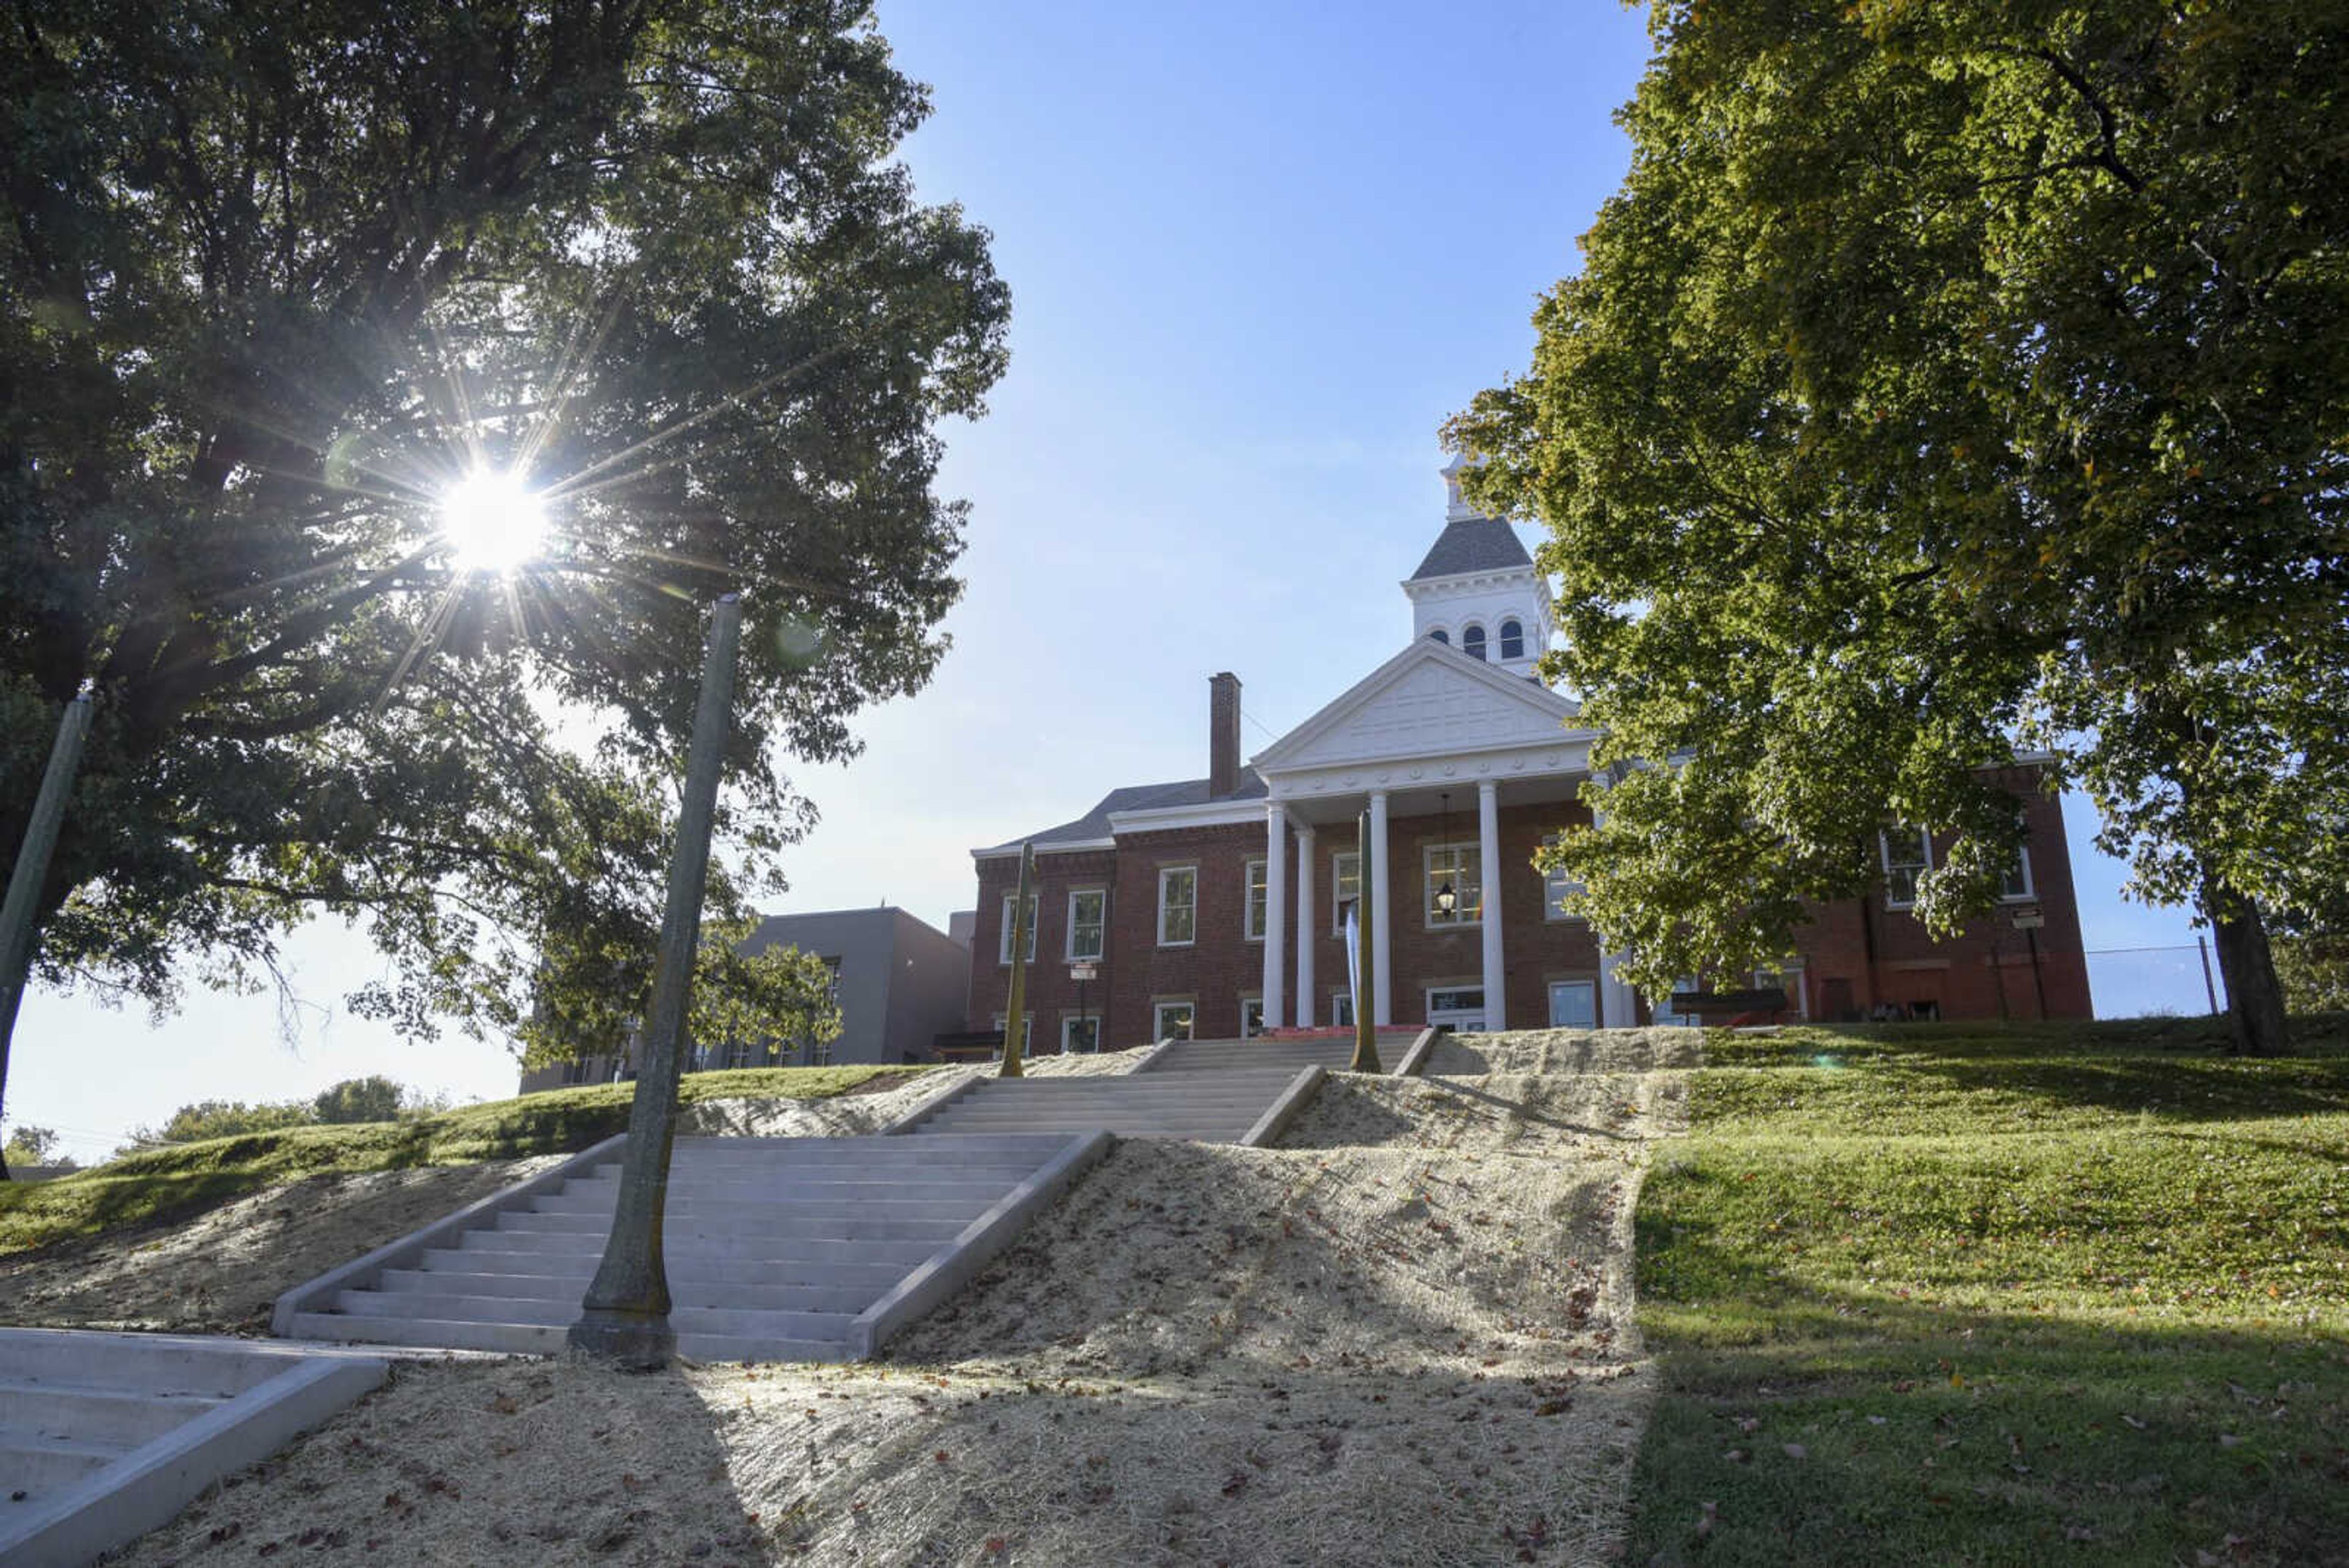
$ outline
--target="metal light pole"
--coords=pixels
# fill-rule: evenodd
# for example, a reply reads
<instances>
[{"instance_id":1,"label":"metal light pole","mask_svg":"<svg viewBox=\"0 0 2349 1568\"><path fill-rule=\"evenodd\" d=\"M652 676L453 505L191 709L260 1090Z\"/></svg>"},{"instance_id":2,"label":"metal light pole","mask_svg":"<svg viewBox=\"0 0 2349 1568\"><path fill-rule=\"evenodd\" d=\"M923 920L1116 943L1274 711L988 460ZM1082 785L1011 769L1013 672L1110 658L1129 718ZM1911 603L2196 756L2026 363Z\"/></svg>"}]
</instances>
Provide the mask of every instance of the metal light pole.
<instances>
[{"instance_id":1,"label":"metal light pole","mask_svg":"<svg viewBox=\"0 0 2349 1568\"><path fill-rule=\"evenodd\" d=\"M613 1226L599 1269L583 1300L583 1314L567 1334L570 1345L643 1371L663 1367L676 1352L662 1239L685 1029L719 776L729 729L740 616L740 596L729 593L713 607L646 1031Z\"/></svg>"},{"instance_id":2,"label":"metal light pole","mask_svg":"<svg viewBox=\"0 0 2349 1568\"><path fill-rule=\"evenodd\" d=\"M1026 951L1030 930L1029 903L1033 875L1033 845L1023 843L1013 907L1011 941L1011 969L1007 1003L1005 1040L999 1076L1023 1077L1020 1044L1024 1024Z\"/></svg>"},{"instance_id":3,"label":"metal light pole","mask_svg":"<svg viewBox=\"0 0 2349 1568\"><path fill-rule=\"evenodd\" d=\"M0 910L0 1098L5 1098L10 1042L28 973L35 937L34 914L57 839L91 719L92 701L87 691L72 699L66 706ZM7 1177L4 1159L0 1161L0 1180Z\"/></svg>"},{"instance_id":4,"label":"metal light pole","mask_svg":"<svg viewBox=\"0 0 2349 1568\"><path fill-rule=\"evenodd\" d=\"M1355 1024L1355 1048L1349 1070L1372 1074L1383 1073L1377 1050L1371 998L1375 996L1374 953L1370 938L1372 921L1362 917L1363 898L1358 897L1353 922L1358 961L1358 987L1354 1001ZM1364 811L1358 817L1358 841L1361 853L1360 888L1366 893L1373 885L1371 875L1371 813Z\"/></svg>"}]
</instances>

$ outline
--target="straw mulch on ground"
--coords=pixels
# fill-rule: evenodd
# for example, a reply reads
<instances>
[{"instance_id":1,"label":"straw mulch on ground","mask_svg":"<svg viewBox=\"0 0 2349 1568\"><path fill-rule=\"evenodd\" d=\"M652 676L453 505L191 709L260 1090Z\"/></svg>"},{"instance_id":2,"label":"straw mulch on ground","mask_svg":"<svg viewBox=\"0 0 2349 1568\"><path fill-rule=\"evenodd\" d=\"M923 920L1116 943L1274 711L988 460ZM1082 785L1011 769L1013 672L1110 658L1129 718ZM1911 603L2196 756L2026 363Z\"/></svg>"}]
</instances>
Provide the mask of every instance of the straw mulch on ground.
<instances>
[{"instance_id":1,"label":"straw mulch on ground","mask_svg":"<svg viewBox=\"0 0 2349 1568\"><path fill-rule=\"evenodd\" d=\"M851 1368L703 1366L635 1377L577 1363L427 1363L136 1545L126 1562L243 1563L270 1547L306 1560L507 1563L830 1563L995 1564L1597 1563L1619 1551L1626 1481L1651 1387L1630 1315L1630 1215L1649 1145L1681 1116L1680 1038L1578 1044L1563 1035L1460 1040L1485 1072L1439 1082L1337 1076L1275 1150L1125 1142L966 1293L898 1340L885 1363Z\"/></svg>"}]
</instances>

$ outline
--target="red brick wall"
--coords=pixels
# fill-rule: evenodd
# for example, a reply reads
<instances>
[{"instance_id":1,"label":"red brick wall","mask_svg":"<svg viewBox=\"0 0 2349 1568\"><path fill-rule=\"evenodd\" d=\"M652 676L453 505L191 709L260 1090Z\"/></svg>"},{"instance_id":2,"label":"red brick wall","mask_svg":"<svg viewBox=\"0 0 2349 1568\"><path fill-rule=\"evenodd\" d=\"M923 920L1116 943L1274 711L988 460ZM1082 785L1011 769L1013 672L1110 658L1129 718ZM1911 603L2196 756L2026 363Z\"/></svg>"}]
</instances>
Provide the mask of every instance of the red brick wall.
<instances>
[{"instance_id":1,"label":"red brick wall","mask_svg":"<svg viewBox=\"0 0 2349 1568\"><path fill-rule=\"evenodd\" d=\"M1244 939L1245 863L1267 854L1262 818L1248 823L1128 836L1112 850L1038 855L1039 961L1030 969L1027 993L1039 1050L1057 1044L1061 1018L1076 1015L1080 998L1066 960L1068 892L1100 886L1110 889L1108 951L1088 997L1110 1049L1149 1040L1154 1002L1189 999L1202 1038L1237 1035L1241 996L1261 992L1263 943ZM2006 1015L2040 1016L2027 940L2001 915L1975 921L1956 940L1936 944L1908 911L1886 909L1880 897L1821 906L1796 936L1814 1016L1821 1016L1829 981L1842 981L1861 1012L1881 1001L1938 1000L1945 1017L2000 1017L1999 980L2004 976ZM1517 1028L1547 1025L1549 981L1598 977L1599 945L1585 923L1545 919L1543 877L1530 865L1543 835L1589 818L1581 804L1562 802L1503 809L1498 901L1503 924L1507 1022ZM1428 929L1422 898L1423 847L1446 838L1442 818L1430 815L1391 819L1390 907L1396 1022L1423 1022L1427 986L1482 983L1481 930L1475 927ZM2089 996L2059 801L2037 791L2032 769L2005 775L2023 804L2037 903L2045 919L2037 940L2049 1017L2088 1017ZM981 860L968 1027L986 1030L1004 1005L1009 970L999 961L1003 900L1017 877L1017 858ZM1333 934L1332 855L1355 847L1352 824L1321 825L1315 837L1315 1023L1330 1023L1330 992L1346 984L1343 943ZM1198 867L1197 938L1187 948L1157 945L1158 871L1174 864ZM1294 1019L1296 840L1293 829L1283 848L1289 887L1284 917L1286 1022ZM1449 842L1475 842L1479 827L1473 787L1449 815Z\"/></svg>"}]
</instances>

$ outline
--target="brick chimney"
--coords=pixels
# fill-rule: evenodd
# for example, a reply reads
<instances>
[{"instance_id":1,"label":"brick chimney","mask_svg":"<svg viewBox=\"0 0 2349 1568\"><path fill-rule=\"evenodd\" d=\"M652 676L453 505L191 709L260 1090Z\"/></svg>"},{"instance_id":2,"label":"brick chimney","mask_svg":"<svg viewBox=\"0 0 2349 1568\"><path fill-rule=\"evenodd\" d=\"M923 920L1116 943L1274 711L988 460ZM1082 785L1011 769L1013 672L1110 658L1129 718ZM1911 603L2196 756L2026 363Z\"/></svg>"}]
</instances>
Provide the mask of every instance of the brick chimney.
<instances>
[{"instance_id":1,"label":"brick chimney","mask_svg":"<svg viewBox=\"0 0 2349 1568\"><path fill-rule=\"evenodd\" d=\"M1211 676L1210 749L1209 797L1219 798L1232 794L1239 786L1241 740L1241 683L1237 676L1227 671Z\"/></svg>"}]
</instances>

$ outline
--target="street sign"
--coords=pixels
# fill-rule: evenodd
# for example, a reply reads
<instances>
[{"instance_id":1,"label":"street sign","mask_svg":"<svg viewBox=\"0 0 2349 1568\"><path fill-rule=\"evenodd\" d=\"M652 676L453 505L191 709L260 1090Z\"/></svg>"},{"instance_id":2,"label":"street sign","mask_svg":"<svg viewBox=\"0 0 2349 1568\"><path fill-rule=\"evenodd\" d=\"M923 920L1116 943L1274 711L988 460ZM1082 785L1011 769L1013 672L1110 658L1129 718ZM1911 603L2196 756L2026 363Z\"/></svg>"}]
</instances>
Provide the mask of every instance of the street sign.
<instances>
[{"instance_id":1,"label":"street sign","mask_svg":"<svg viewBox=\"0 0 2349 1568\"><path fill-rule=\"evenodd\" d=\"M1098 973L1097 966L1091 962L1076 962L1070 966L1070 976L1071 980L1080 982L1088 982L1096 978Z\"/></svg>"},{"instance_id":2,"label":"street sign","mask_svg":"<svg viewBox=\"0 0 2349 1568\"><path fill-rule=\"evenodd\" d=\"M2040 929L2044 926L2044 912L2038 906L2027 906L2014 910L2011 918L2013 927L2019 930L2031 930Z\"/></svg>"}]
</instances>

